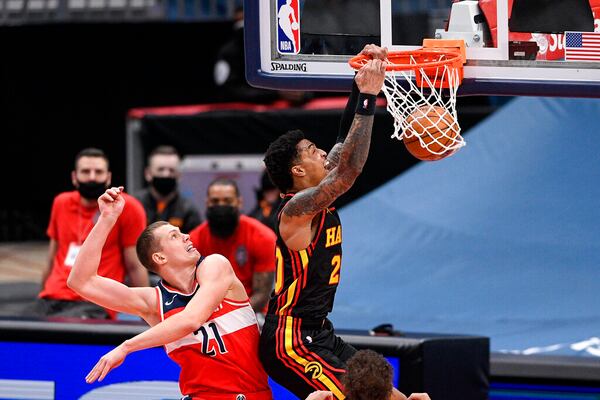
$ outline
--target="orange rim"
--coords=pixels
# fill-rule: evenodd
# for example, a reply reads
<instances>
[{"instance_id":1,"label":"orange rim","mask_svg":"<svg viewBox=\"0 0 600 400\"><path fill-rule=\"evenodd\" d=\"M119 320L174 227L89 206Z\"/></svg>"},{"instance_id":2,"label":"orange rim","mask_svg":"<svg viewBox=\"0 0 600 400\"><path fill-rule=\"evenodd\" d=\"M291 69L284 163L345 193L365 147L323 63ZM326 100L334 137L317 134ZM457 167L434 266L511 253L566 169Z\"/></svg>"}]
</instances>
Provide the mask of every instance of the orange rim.
<instances>
[{"instance_id":1,"label":"orange rim","mask_svg":"<svg viewBox=\"0 0 600 400\"><path fill-rule=\"evenodd\" d=\"M389 52L388 54L386 70L390 71L417 70L423 68L434 68L446 65L450 65L456 67L462 65L462 58L460 54L456 52L441 51L433 50L424 50L419 50L403 51ZM358 70L372 58L365 55L359 55L349 59L349 64L353 69ZM437 61L430 61L435 58Z\"/></svg>"}]
</instances>

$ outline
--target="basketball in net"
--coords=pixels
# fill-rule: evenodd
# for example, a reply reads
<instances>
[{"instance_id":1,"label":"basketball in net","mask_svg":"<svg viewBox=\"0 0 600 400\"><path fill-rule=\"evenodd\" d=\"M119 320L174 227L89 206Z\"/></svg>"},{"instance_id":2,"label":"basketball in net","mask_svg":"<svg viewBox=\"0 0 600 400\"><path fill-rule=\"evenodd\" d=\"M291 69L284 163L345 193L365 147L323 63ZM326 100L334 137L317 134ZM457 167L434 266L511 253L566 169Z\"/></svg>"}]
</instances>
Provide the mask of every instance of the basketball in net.
<instances>
[{"instance_id":1,"label":"basketball in net","mask_svg":"<svg viewBox=\"0 0 600 400\"><path fill-rule=\"evenodd\" d=\"M463 64L465 60L465 50L464 41L425 39L423 48L418 50L392 52L388 53L385 82L382 90L386 96L388 112L394 117L394 131L392 138L403 140L407 149L412 155L421 160L436 161L455 153L465 142L460 133L460 127L457 120L456 103L457 90L462 80ZM353 57L349 62L354 69L358 70L370 59L364 55Z\"/></svg>"},{"instance_id":2,"label":"basketball in net","mask_svg":"<svg viewBox=\"0 0 600 400\"><path fill-rule=\"evenodd\" d=\"M426 105L418 108L410 114L406 120L407 127L404 133L403 141L407 149L412 155L418 159L426 161L435 161L447 157L456 151L456 146L459 142L460 128L455 118L442 107L438 106Z\"/></svg>"}]
</instances>

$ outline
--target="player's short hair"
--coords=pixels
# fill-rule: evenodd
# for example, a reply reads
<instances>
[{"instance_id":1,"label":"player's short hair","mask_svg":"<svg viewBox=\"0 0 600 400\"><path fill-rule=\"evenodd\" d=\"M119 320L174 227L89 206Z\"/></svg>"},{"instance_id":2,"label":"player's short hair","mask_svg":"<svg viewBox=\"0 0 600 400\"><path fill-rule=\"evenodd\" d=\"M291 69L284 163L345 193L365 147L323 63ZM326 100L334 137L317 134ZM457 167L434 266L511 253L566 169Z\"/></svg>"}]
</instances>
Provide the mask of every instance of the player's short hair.
<instances>
[{"instance_id":1,"label":"player's short hair","mask_svg":"<svg viewBox=\"0 0 600 400\"><path fill-rule=\"evenodd\" d=\"M148 270L156 273L157 267L152 258L152 254L153 254L161 250L159 243L159 239L153 234L156 229L168 224L166 221L157 221L147 226L136 241L136 250L137 256L143 266Z\"/></svg>"},{"instance_id":2,"label":"player's short hair","mask_svg":"<svg viewBox=\"0 0 600 400\"><path fill-rule=\"evenodd\" d=\"M293 187L293 178L291 172L291 168L295 162L299 159L297 144L306 137L301 130L290 130L271 143L265 154L264 160L270 179L279 189L283 194Z\"/></svg>"},{"instance_id":3,"label":"player's short hair","mask_svg":"<svg viewBox=\"0 0 600 400\"><path fill-rule=\"evenodd\" d=\"M147 159L147 164L150 164L151 159L155 156L158 155L174 155L178 157L178 158L182 158L178 152L175 147L168 145L160 145L152 150L148 156Z\"/></svg>"},{"instance_id":4,"label":"player's short hair","mask_svg":"<svg viewBox=\"0 0 600 400\"><path fill-rule=\"evenodd\" d=\"M212 181L211 181L207 187L207 195L211 187L218 185L228 186L232 186L235 190L236 197L240 197L240 193L238 185L236 181L232 179L228 178L217 178Z\"/></svg>"},{"instance_id":5,"label":"player's short hair","mask_svg":"<svg viewBox=\"0 0 600 400\"><path fill-rule=\"evenodd\" d=\"M392 382L393 376L393 371L392 367L383 356L371 350L361 350L351 357L347 364L346 373L342 378L342 382L345 388L345 393L347 400L388 400L392 394L393 386Z\"/></svg>"},{"instance_id":6,"label":"player's short hair","mask_svg":"<svg viewBox=\"0 0 600 400\"><path fill-rule=\"evenodd\" d=\"M91 157L102 158L106 161L107 165L107 169L110 169L110 165L109 160L107 156L104 152L103 150L96 148L88 147L90 148L85 148L79 152L77 154L75 158L74 167L75 170L77 170L77 165L79 160L84 157Z\"/></svg>"}]
</instances>

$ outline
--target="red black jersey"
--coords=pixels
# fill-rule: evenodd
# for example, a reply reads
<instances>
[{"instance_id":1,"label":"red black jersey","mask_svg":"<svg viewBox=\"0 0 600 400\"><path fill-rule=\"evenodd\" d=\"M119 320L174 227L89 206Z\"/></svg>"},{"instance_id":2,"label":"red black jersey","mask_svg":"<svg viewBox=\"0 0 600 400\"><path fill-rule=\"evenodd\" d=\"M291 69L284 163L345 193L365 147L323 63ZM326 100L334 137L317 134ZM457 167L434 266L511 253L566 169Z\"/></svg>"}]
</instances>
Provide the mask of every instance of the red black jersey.
<instances>
[{"instance_id":1,"label":"red black jersey","mask_svg":"<svg viewBox=\"0 0 600 400\"><path fill-rule=\"evenodd\" d=\"M279 224L283 208L294 195L288 194L282 201L278 211L278 221L275 231L277 236L276 249L276 274L275 287L269 303L268 314L280 316L288 316L307 319L323 319L332 310L336 291L340 278L342 250L342 237L341 224L337 211L333 208L324 209L314 217L317 227L315 236L307 248L299 251L295 251L288 248L281 237L279 230Z\"/></svg>"},{"instance_id":2,"label":"red black jersey","mask_svg":"<svg viewBox=\"0 0 600 400\"><path fill-rule=\"evenodd\" d=\"M268 379L257 355L259 336L259 332L255 314L248 300L244 301L237 301L225 298L205 323L198 327L196 331L164 346L168 356L181 367L179 382L182 393L194 399L202 399L206 398L224 400L244 398L250 399L271 400L271 394L268 384ZM161 320L164 320L182 311L197 292L198 284L192 293L182 293L160 281L156 288Z\"/></svg>"}]
</instances>

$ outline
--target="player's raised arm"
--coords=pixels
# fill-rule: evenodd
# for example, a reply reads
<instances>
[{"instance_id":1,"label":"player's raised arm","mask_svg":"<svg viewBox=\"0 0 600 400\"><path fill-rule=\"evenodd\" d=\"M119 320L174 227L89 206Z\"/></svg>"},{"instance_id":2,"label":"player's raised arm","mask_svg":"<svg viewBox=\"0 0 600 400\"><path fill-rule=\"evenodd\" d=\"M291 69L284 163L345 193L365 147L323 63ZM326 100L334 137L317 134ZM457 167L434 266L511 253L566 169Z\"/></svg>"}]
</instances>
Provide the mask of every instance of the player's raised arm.
<instances>
[{"instance_id":1,"label":"player's raised arm","mask_svg":"<svg viewBox=\"0 0 600 400\"><path fill-rule=\"evenodd\" d=\"M339 151L339 160L337 164L318 185L298 192L288 203L283 210L283 218L298 218L309 221L316 214L328 206L336 199L350 188L362 170L368 155L370 144L376 97L381 89L385 76L385 61L375 59L369 61L358 72L355 78L356 83L360 92L355 116L347 136L343 142Z\"/></svg>"},{"instance_id":2,"label":"player's raised arm","mask_svg":"<svg viewBox=\"0 0 600 400\"><path fill-rule=\"evenodd\" d=\"M183 311L173 315L142 333L124 342L116 348L102 357L86 377L87 383L92 383L97 380L102 381L107 374L122 363L127 355L133 352L145 349L168 344L196 331L205 323L224 298L234 283L235 276L230 263L225 257L216 254L207 257L198 268L196 274L197 280L200 286L198 290Z\"/></svg>"},{"instance_id":3,"label":"player's raised arm","mask_svg":"<svg viewBox=\"0 0 600 400\"><path fill-rule=\"evenodd\" d=\"M81 248L67 281L68 286L84 298L101 306L117 311L138 315L142 317L153 311L155 295L153 288L130 288L119 282L98 275L97 271L101 258L102 250L109 234L115 225L125 205L125 201L121 194L123 187L114 187L109 189L98 199L100 215L97 221Z\"/></svg>"},{"instance_id":4,"label":"player's raised arm","mask_svg":"<svg viewBox=\"0 0 600 400\"><path fill-rule=\"evenodd\" d=\"M326 168L330 170L339 164L339 159L343 143L345 140L349 131L355 116L360 92L355 80L353 80L351 92L341 118L336 143L327 156ZM360 54L368 56L373 59L386 60L388 55L388 50L384 47L380 47L373 44L369 44L364 47Z\"/></svg>"}]
</instances>

